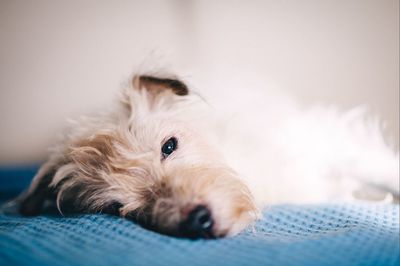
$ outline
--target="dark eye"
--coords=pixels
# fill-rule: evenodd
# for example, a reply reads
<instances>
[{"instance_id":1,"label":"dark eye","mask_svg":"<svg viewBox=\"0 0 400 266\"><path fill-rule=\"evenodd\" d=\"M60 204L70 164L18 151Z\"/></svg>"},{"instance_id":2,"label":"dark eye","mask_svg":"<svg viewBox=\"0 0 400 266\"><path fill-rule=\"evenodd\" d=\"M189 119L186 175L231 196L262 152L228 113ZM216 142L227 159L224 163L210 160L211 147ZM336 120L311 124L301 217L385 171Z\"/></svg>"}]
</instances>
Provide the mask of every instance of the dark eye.
<instances>
[{"instance_id":1,"label":"dark eye","mask_svg":"<svg viewBox=\"0 0 400 266\"><path fill-rule=\"evenodd\" d=\"M169 139L163 144L163 145L161 149L163 157L165 158L169 156L171 154L177 149L177 139L173 137Z\"/></svg>"}]
</instances>

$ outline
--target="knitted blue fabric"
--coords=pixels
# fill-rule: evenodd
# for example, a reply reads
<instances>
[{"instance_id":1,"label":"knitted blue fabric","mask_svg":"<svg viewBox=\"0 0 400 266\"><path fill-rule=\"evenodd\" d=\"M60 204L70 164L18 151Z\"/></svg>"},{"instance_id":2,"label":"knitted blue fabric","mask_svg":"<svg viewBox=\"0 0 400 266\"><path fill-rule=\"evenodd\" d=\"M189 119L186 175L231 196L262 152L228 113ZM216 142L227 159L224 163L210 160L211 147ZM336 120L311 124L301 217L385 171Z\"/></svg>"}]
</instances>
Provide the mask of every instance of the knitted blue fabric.
<instances>
[{"instance_id":1,"label":"knitted blue fabric","mask_svg":"<svg viewBox=\"0 0 400 266\"><path fill-rule=\"evenodd\" d=\"M172 238L146 230L131 222L121 218L104 215L81 215L72 217L41 216L30 218L5 215L0 215L0 265L174 265L296 265L400 265L399 210L398 205L358 204L338 204L324 205L287 205L275 206L265 210L262 219L256 223L255 228L250 228L235 237L213 240L193 240Z\"/></svg>"}]
</instances>

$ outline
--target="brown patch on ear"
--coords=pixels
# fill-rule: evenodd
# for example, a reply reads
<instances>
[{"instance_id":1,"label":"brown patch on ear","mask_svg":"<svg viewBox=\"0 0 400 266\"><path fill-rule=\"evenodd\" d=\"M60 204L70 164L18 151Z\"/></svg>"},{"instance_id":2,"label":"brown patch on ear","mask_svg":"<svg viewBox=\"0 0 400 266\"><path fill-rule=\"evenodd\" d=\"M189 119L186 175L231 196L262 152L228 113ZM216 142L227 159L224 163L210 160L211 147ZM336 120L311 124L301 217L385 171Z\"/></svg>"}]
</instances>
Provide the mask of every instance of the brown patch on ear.
<instances>
[{"instance_id":1,"label":"brown patch on ear","mask_svg":"<svg viewBox=\"0 0 400 266\"><path fill-rule=\"evenodd\" d=\"M168 89L175 93L176 95L183 96L188 95L189 91L186 85L181 81L176 79L162 78L153 77L153 76L142 75L140 76L135 76L133 80L133 87L139 89L146 88L147 90L155 95Z\"/></svg>"}]
</instances>

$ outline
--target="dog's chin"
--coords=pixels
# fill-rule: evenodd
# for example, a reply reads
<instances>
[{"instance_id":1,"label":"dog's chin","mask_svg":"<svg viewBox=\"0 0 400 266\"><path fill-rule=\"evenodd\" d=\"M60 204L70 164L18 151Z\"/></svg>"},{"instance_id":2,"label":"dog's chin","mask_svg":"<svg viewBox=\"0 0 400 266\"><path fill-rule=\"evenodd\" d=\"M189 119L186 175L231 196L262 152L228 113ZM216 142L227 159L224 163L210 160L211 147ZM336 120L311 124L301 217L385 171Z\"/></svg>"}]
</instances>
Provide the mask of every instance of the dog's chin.
<instances>
[{"instance_id":1,"label":"dog's chin","mask_svg":"<svg viewBox=\"0 0 400 266\"><path fill-rule=\"evenodd\" d=\"M251 222L245 221L238 221L234 223L229 227L223 228L216 228L202 232L198 234L195 234L188 232L183 231L179 229L179 226L174 226L174 228L168 228L156 226L150 224L137 222L140 226L148 230L164 235L172 237L180 238L195 239L215 239L227 237L231 237L236 235L243 231Z\"/></svg>"}]
</instances>

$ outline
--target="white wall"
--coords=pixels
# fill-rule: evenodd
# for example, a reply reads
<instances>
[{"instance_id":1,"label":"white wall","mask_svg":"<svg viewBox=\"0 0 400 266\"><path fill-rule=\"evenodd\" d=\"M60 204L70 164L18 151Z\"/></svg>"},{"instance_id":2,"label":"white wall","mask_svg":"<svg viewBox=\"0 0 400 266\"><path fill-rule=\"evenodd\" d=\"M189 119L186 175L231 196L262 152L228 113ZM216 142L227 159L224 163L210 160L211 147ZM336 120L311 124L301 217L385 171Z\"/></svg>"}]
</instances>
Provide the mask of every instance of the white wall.
<instances>
[{"instance_id":1,"label":"white wall","mask_svg":"<svg viewBox=\"0 0 400 266\"><path fill-rule=\"evenodd\" d=\"M273 83L295 95L306 105L317 103L334 103L346 108L359 104L366 104L387 121L388 131L398 146L399 126L399 2L390 0L306 1L183 1L26 1L0 0L0 164L37 162L45 159L47 147L53 143L62 129L66 119L106 105L121 85L138 65L150 57L156 62L159 54L163 58L159 61L167 62L200 91L204 80L211 82L231 76L239 80L241 76L260 78L266 86Z\"/></svg>"}]
</instances>

